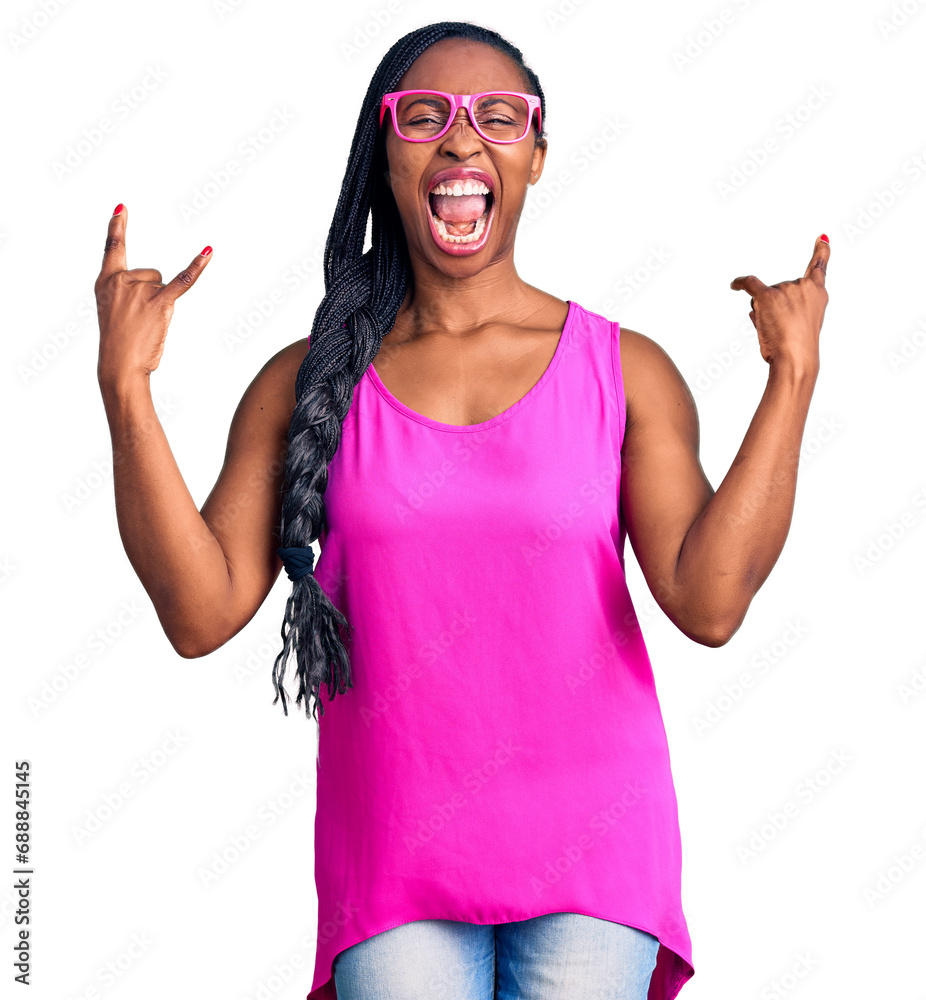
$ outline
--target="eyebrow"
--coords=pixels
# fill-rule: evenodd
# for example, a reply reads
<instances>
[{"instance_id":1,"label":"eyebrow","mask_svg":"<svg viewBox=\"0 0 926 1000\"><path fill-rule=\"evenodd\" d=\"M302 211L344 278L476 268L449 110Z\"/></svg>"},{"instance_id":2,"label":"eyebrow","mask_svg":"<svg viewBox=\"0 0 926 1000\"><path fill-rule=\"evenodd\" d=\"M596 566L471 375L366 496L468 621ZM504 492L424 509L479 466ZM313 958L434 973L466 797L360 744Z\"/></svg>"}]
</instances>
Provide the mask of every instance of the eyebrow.
<instances>
[{"instance_id":1,"label":"eyebrow","mask_svg":"<svg viewBox=\"0 0 926 1000\"><path fill-rule=\"evenodd\" d=\"M430 106L438 106L444 104L444 99L435 95L423 94L405 106L407 110L419 104L424 104ZM495 95L495 100L488 100L484 98L479 103L481 107L492 106L499 104L503 104L515 110L514 104L505 96Z\"/></svg>"},{"instance_id":2,"label":"eyebrow","mask_svg":"<svg viewBox=\"0 0 926 1000\"><path fill-rule=\"evenodd\" d=\"M505 104L513 110L515 110L515 106L508 98L501 96L496 96L495 100L489 101L485 100L479 103L482 106L492 106L498 104Z\"/></svg>"},{"instance_id":3,"label":"eyebrow","mask_svg":"<svg viewBox=\"0 0 926 1000\"><path fill-rule=\"evenodd\" d=\"M445 103L444 99L434 95L423 95L408 103L406 109L413 107L418 104L424 104L430 106L438 106Z\"/></svg>"}]
</instances>

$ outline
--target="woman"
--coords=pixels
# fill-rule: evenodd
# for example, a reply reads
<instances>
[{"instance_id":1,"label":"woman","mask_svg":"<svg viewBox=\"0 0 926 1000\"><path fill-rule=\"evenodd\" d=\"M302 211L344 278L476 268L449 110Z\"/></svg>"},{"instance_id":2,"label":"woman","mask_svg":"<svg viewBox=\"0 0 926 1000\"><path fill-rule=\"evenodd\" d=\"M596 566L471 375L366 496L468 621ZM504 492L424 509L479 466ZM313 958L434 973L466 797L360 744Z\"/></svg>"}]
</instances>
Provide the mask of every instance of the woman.
<instances>
[{"instance_id":1,"label":"woman","mask_svg":"<svg viewBox=\"0 0 926 1000\"><path fill-rule=\"evenodd\" d=\"M678 370L653 340L523 282L514 268L513 247L527 188L541 177L547 147L543 91L519 51L496 33L468 23L442 22L409 32L381 60L364 100L325 253L326 292L309 337L279 352L258 372L233 417L224 468L200 513L185 486L154 412L147 380L160 359L174 301L203 273L209 248L166 286L157 270L125 270L125 210L112 217L97 291L101 331L99 378L113 437L117 515L126 550L178 654L197 658L218 648L253 618L284 565L293 582L274 679L278 699L289 651L295 651L300 700L320 706L315 861L319 903L317 962L309 999L555 997L671 1000L695 971L680 896L680 836L667 744L651 667L623 574L623 542L628 534L649 586L668 617L692 640L714 647L730 640L781 551L791 518L801 437L819 364L828 242L821 236L803 278L768 287L751 275L730 286L747 291L769 382L733 465L715 493L699 465L696 406ZM368 212L372 211L372 247L363 253ZM318 539L322 554L314 573L311 543Z\"/></svg>"}]
</instances>

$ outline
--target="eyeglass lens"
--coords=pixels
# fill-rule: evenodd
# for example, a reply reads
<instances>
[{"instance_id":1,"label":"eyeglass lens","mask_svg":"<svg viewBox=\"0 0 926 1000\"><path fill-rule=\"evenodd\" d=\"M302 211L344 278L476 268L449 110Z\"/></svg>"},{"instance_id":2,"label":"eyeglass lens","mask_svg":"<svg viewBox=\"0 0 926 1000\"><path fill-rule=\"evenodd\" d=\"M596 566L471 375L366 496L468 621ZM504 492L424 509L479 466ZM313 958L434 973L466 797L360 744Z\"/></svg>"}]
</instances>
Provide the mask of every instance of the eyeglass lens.
<instances>
[{"instance_id":1,"label":"eyeglass lens","mask_svg":"<svg viewBox=\"0 0 926 1000\"><path fill-rule=\"evenodd\" d=\"M491 140L517 140L526 135L529 125L528 103L522 98L510 95L492 94L481 96L473 105L473 116L478 130ZM450 100L438 95L421 92L402 96L396 104L394 119L397 132L405 138L416 140L430 139L438 135L447 123L451 109Z\"/></svg>"}]
</instances>

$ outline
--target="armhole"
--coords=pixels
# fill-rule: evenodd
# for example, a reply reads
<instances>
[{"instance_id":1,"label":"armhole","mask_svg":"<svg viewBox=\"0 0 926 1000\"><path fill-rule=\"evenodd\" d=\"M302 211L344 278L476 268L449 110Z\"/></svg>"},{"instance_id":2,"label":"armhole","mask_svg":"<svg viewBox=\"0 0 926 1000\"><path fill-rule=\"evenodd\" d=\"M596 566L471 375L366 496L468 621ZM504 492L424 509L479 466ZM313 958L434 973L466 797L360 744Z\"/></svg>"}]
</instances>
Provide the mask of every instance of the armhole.
<instances>
[{"instance_id":1,"label":"armhole","mask_svg":"<svg viewBox=\"0 0 926 1000\"><path fill-rule=\"evenodd\" d=\"M611 341L612 372L618 405L619 425L619 431L618 454L622 448L624 437L626 421L626 404L624 391L622 369L620 357L620 325L618 321L611 321L612 334Z\"/></svg>"}]
</instances>

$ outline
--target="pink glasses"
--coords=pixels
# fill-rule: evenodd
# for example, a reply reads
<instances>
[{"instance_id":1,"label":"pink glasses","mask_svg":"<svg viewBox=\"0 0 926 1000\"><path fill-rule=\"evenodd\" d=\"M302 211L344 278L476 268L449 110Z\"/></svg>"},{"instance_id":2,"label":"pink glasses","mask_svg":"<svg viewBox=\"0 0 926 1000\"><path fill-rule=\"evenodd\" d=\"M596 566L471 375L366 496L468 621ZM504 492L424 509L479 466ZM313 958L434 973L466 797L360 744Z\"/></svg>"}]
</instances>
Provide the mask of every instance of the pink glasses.
<instances>
[{"instance_id":1,"label":"pink glasses","mask_svg":"<svg viewBox=\"0 0 926 1000\"><path fill-rule=\"evenodd\" d=\"M493 143L516 143L526 136L535 112L537 119L537 131L541 130L540 98L534 95L515 92L499 92L468 95L456 95L430 90L416 90L388 93L383 96L378 123L382 126L386 111L390 110L395 133L409 142L427 142L441 137L449 130L459 108L465 108L472 124L481 137Z\"/></svg>"}]
</instances>

